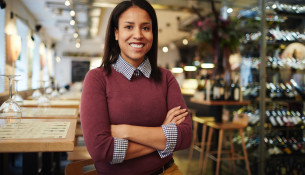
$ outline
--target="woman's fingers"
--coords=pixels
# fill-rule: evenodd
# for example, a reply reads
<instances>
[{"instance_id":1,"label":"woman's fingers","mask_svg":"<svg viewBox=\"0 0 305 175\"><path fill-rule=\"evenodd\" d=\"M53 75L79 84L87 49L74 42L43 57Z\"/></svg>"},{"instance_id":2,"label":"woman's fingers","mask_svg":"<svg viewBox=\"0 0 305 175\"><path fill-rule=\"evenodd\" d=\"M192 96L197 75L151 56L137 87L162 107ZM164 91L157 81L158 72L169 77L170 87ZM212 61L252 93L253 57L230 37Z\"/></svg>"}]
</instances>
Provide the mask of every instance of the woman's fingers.
<instances>
[{"instance_id":1,"label":"woman's fingers","mask_svg":"<svg viewBox=\"0 0 305 175\"><path fill-rule=\"evenodd\" d=\"M168 111L166 118L163 123L163 125L170 123L176 123L176 125L179 120L179 124L185 120L180 121L180 120L188 115L188 113L187 109L181 109L181 107L179 106L177 107L175 107Z\"/></svg>"},{"instance_id":2,"label":"woman's fingers","mask_svg":"<svg viewBox=\"0 0 305 175\"><path fill-rule=\"evenodd\" d=\"M183 113L179 115L178 115L172 119L171 123L174 123L179 124L184 121L185 118L188 114L188 112L185 112ZM176 123L181 120L182 120L180 123Z\"/></svg>"},{"instance_id":3,"label":"woman's fingers","mask_svg":"<svg viewBox=\"0 0 305 175\"><path fill-rule=\"evenodd\" d=\"M167 115L170 115L177 110L178 110L182 107L180 106L178 106L173 108L167 112Z\"/></svg>"},{"instance_id":4,"label":"woman's fingers","mask_svg":"<svg viewBox=\"0 0 305 175\"><path fill-rule=\"evenodd\" d=\"M182 118L176 122L176 125L178 125L182 123L185 119L185 117Z\"/></svg>"},{"instance_id":5,"label":"woman's fingers","mask_svg":"<svg viewBox=\"0 0 305 175\"><path fill-rule=\"evenodd\" d=\"M187 111L187 109L179 109L181 110L177 110L172 113L174 114L172 115L177 116Z\"/></svg>"}]
</instances>

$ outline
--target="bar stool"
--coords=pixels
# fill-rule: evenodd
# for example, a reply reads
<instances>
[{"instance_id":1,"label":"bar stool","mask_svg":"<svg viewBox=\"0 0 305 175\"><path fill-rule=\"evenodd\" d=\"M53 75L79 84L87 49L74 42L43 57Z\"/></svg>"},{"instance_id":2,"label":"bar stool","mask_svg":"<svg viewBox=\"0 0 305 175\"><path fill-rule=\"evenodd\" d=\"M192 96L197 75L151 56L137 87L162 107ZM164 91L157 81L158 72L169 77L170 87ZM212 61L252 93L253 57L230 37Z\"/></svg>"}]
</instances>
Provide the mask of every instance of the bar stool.
<instances>
[{"instance_id":1,"label":"bar stool","mask_svg":"<svg viewBox=\"0 0 305 175\"><path fill-rule=\"evenodd\" d=\"M193 124L193 135L192 142L190 148L188 159L187 171L186 171L187 173L192 159L194 149L200 152L199 165L199 172L201 172L202 166L203 157L205 145L206 135L206 131L207 125L206 127L207 122L211 122L214 121L214 117L202 117L196 116L196 112L193 110L189 110L192 116ZM200 143L197 136L198 125L198 124L202 124L202 135Z\"/></svg>"},{"instance_id":2,"label":"bar stool","mask_svg":"<svg viewBox=\"0 0 305 175\"><path fill-rule=\"evenodd\" d=\"M234 170L235 170L235 160L245 160L245 163L248 174L251 175L251 173L248 158L244 140L243 129L244 128L248 125L248 115L235 113L234 117L232 122L221 123L209 122L205 125L209 126L209 130L207 146L204 162L203 169L203 174L205 174L207 166L208 158L210 158L215 161L216 161L216 173L214 174L218 175L219 173L220 164L221 160L230 160L232 161ZM243 156L240 155L234 152L234 150L232 138L232 133L233 129L238 131L241 138L241 143L243 154ZM210 149L213 132L215 129L219 130L218 147L217 151L210 152ZM223 134L226 130L230 131L230 145L231 149L228 151L223 151L222 148L223 138ZM226 154L224 153L229 153L232 155L228 157L222 157L222 154ZM212 154L216 154L215 156Z\"/></svg>"}]
</instances>

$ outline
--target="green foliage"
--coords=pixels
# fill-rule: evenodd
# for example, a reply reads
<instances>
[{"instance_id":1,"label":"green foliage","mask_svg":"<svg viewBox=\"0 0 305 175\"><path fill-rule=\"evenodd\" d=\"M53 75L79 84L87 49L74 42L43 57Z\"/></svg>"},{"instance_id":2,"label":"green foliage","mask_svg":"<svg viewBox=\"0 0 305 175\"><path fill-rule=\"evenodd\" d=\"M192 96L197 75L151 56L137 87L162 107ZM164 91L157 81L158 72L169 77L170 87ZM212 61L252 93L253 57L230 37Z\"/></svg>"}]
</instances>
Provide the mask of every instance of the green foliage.
<instances>
[{"instance_id":1,"label":"green foliage","mask_svg":"<svg viewBox=\"0 0 305 175\"><path fill-rule=\"evenodd\" d=\"M240 20L236 19L226 19L228 20L219 19L217 24L216 20L211 17L207 17L203 20L200 20L196 22L196 28L198 28L198 31L196 35L196 40L200 43L204 42L205 43L209 43L215 46L216 46L217 43L222 48L229 48L231 52L232 53L236 52L239 48L241 39L244 35L241 28L241 24Z\"/></svg>"}]
</instances>

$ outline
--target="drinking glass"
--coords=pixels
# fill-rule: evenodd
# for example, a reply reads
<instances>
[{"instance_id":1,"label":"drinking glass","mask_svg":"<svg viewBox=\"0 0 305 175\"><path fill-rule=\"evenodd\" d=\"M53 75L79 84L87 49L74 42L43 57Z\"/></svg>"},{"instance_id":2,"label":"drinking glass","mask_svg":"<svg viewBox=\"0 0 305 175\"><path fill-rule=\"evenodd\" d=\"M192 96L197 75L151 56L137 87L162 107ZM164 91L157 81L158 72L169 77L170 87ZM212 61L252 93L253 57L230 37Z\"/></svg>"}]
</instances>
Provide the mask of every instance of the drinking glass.
<instances>
[{"instance_id":1,"label":"drinking glass","mask_svg":"<svg viewBox=\"0 0 305 175\"><path fill-rule=\"evenodd\" d=\"M41 97L42 95L39 89L37 89L33 92L32 97L35 101L36 100L39 99L40 95Z\"/></svg>"},{"instance_id":2,"label":"drinking glass","mask_svg":"<svg viewBox=\"0 0 305 175\"><path fill-rule=\"evenodd\" d=\"M22 115L21 109L19 105L17 103L12 97L12 86L13 78L20 75L0 75L0 76L4 76L8 78L9 80L9 99L7 100L1 105L0 110L0 119L4 121L1 121L2 125L4 123L2 122L9 123L16 123L21 120L20 119Z\"/></svg>"},{"instance_id":3,"label":"drinking glass","mask_svg":"<svg viewBox=\"0 0 305 175\"><path fill-rule=\"evenodd\" d=\"M18 84L19 80L14 80L15 84L15 93L13 97L13 98L16 102L21 103L23 102L23 98L22 97L18 92Z\"/></svg>"},{"instance_id":4,"label":"drinking glass","mask_svg":"<svg viewBox=\"0 0 305 175\"><path fill-rule=\"evenodd\" d=\"M46 107L50 105L50 100L46 93L46 87L45 87L47 82L49 81L42 81L44 90L43 94L38 98L38 106L41 107Z\"/></svg>"}]
</instances>

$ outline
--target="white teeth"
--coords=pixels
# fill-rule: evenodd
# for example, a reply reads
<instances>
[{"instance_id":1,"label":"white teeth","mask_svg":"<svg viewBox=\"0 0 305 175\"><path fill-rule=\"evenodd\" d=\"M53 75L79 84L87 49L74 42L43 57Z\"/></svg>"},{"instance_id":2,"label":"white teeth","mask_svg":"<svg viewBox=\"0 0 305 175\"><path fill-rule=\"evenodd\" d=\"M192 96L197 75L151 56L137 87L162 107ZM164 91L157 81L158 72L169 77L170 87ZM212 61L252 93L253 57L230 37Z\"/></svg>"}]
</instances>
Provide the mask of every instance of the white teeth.
<instances>
[{"instance_id":1,"label":"white teeth","mask_svg":"<svg viewBox=\"0 0 305 175\"><path fill-rule=\"evenodd\" d=\"M145 45L141 44L130 44L131 47L137 48L141 48Z\"/></svg>"}]
</instances>

